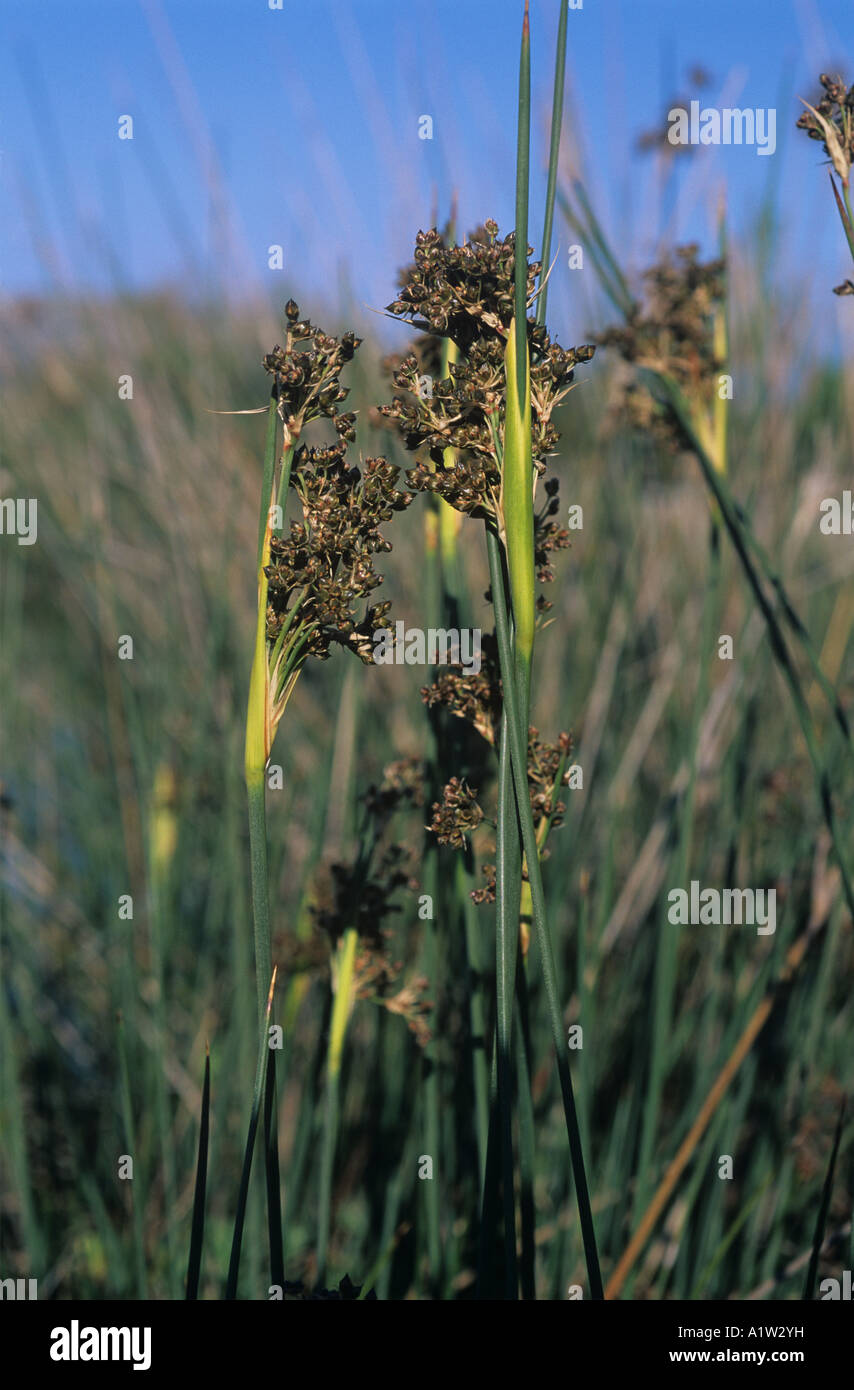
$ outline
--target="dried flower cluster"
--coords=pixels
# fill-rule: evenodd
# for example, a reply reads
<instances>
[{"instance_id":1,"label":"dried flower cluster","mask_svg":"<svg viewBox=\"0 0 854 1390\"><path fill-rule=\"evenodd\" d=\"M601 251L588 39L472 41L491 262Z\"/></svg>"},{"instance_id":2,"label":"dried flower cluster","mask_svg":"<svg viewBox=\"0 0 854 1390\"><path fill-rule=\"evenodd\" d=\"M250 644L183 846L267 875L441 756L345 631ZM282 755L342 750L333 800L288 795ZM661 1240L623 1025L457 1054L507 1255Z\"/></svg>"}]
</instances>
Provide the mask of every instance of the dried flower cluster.
<instances>
[{"instance_id":1,"label":"dried flower cluster","mask_svg":"<svg viewBox=\"0 0 854 1390\"><path fill-rule=\"evenodd\" d=\"M374 868L360 854L354 863L335 862L329 868L330 882L322 898L312 909L317 926L335 943L347 929L355 928L363 940L378 950L383 946L383 923L391 915L399 913L400 909L394 900L398 890L411 883L411 875L404 867L408 852L400 845L389 845L381 852Z\"/></svg>"},{"instance_id":2,"label":"dried flower cluster","mask_svg":"<svg viewBox=\"0 0 854 1390\"><path fill-rule=\"evenodd\" d=\"M435 833L440 844L447 844L458 849L465 848L466 836L476 830L484 819L484 814L477 801L477 789L471 789L463 778L452 777L443 789L441 801L433 804L430 829Z\"/></svg>"},{"instance_id":3,"label":"dried flower cluster","mask_svg":"<svg viewBox=\"0 0 854 1390\"><path fill-rule=\"evenodd\" d=\"M804 102L805 109L797 121L797 126L805 131L811 139L821 141L824 151L841 181L845 200L844 206L832 177L833 191L850 248L854 255L854 228L852 228L849 189L851 167L854 160L854 85L848 89L840 77L834 78L822 73L819 80L824 92L816 107ZM836 296L854 295L854 281L847 279L833 289Z\"/></svg>"},{"instance_id":4,"label":"dried flower cluster","mask_svg":"<svg viewBox=\"0 0 854 1390\"><path fill-rule=\"evenodd\" d=\"M377 823L386 823L393 814L407 806L422 807L425 799L424 776L424 766L420 759L410 757L393 761L385 767L380 785L371 784L362 798L367 815Z\"/></svg>"},{"instance_id":5,"label":"dried flower cluster","mask_svg":"<svg viewBox=\"0 0 854 1390\"><path fill-rule=\"evenodd\" d=\"M418 1046L424 1048L431 1040L432 1035L429 1023L429 1017L433 1007L432 1003L426 996L428 981L425 976L418 974L411 976L406 982L402 981L403 963L392 959L388 952L375 949L363 949L357 954L354 967L354 986L356 997L368 1000L404 1019Z\"/></svg>"},{"instance_id":6,"label":"dried flower cluster","mask_svg":"<svg viewBox=\"0 0 854 1390\"><path fill-rule=\"evenodd\" d=\"M677 248L673 258L666 258L644 274L645 301L635 304L624 323L607 329L600 337L600 346L613 347L626 362L671 378L698 409L711 409L719 373L726 368L715 352L714 315L722 307L725 296L725 261L720 258L701 264L696 243ZM632 427L653 436L664 449L677 450L690 447L672 409L633 377L620 385L614 418L626 418Z\"/></svg>"},{"instance_id":7,"label":"dried flower cluster","mask_svg":"<svg viewBox=\"0 0 854 1390\"><path fill-rule=\"evenodd\" d=\"M561 733L554 745L541 740L537 728L529 728L528 762L528 785L536 834L542 858L548 858L547 835L562 824L566 806L559 796L560 788L568 784L570 775L567 766L572 747L570 734ZM443 789L441 802L434 803L430 828L440 842L461 850L466 844L466 836L472 834L483 823L491 824L477 800L477 790L470 787L464 779L454 777ZM474 891L471 896L476 903L495 903L495 865L485 864L482 870L486 880L484 887Z\"/></svg>"},{"instance_id":8,"label":"dried flower cluster","mask_svg":"<svg viewBox=\"0 0 854 1390\"><path fill-rule=\"evenodd\" d=\"M444 667L438 672L433 682L421 690L422 699L430 710L442 708L465 721L491 746L497 746L502 710L502 689L496 636L492 634L483 634L481 648L481 669L476 673L460 665Z\"/></svg>"},{"instance_id":9,"label":"dried flower cluster","mask_svg":"<svg viewBox=\"0 0 854 1390\"><path fill-rule=\"evenodd\" d=\"M542 822L547 822L550 829L557 828L562 824L566 807L564 802L558 799L558 793L561 786L568 784L569 776L567 765L572 749L572 739L570 734L562 731L553 745L540 739L538 730L532 726L529 730L528 779L535 828L539 833Z\"/></svg>"},{"instance_id":10,"label":"dried flower cluster","mask_svg":"<svg viewBox=\"0 0 854 1390\"><path fill-rule=\"evenodd\" d=\"M436 493L458 511L486 519L503 534L500 493L505 401L505 347L513 318L515 234L499 240L497 224L489 220L462 246L449 245L436 229L417 235L414 264L404 273L400 294L387 310L435 337L451 339L460 357L449 364L449 377L433 383L430 393L422 391L423 367L414 351L400 360L392 381L403 393L379 412L397 427L408 450L422 455L406 476L411 489ZM564 349L550 339L546 329L529 320L528 333L531 357L532 449L536 475L541 476L560 439L552 415L573 385L575 365L593 357L593 346ZM541 580L551 576L545 556L569 539L549 520L559 506L553 490L535 524ZM532 261L528 267L528 298L532 297L541 265Z\"/></svg>"},{"instance_id":11,"label":"dried flower cluster","mask_svg":"<svg viewBox=\"0 0 854 1390\"><path fill-rule=\"evenodd\" d=\"M809 138L820 141L826 154L846 187L851 166L854 161L854 86L847 88L841 77L834 78L824 73L818 78L824 92L816 107L805 104L806 108L797 121L798 128L805 130Z\"/></svg>"},{"instance_id":12,"label":"dried flower cluster","mask_svg":"<svg viewBox=\"0 0 854 1390\"><path fill-rule=\"evenodd\" d=\"M378 528L407 506L413 497L395 487L399 469L383 458L367 458L363 470L347 466L343 442L324 449L300 446L295 453L290 481L302 504L303 522L292 522L287 537L270 539L271 562L268 569L267 639L274 644L286 630L290 649L299 641L302 656L328 657L332 642L347 646L369 665L373 659L373 633L385 625L391 602L369 605L358 618L354 606L368 597L383 579L374 569L374 556L392 549Z\"/></svg>"},{"instance_id":13,"label":"dried flower cluster","mask_svg":"<svg viewBox=\"0 0 854 1390\"><path fill-rule=\"evenodd\" d=\"M339 412L338 405L348 396L348 390L341 386L339 374L344 364L350 361L362 341L351 332L338 339L325 334L308 320L300 319L299 306L290 299L285 308L287 327L284 348L277 345L263 359L264 368L275 377L278 402L278 411L284 427L284 443L286 448L300 436L305 426L313 420L326 417L333 421L338 434L345 440L354 440L355 414Z\"/></svg>"}]
</instances>

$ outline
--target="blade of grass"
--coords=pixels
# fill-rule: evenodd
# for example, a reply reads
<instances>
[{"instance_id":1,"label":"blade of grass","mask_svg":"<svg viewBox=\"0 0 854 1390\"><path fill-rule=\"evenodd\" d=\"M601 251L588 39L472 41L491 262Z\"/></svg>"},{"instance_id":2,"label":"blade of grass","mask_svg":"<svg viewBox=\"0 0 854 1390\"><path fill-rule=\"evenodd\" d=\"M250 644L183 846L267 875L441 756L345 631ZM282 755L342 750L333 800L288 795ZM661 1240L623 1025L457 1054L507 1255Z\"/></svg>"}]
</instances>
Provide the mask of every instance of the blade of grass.
<instances>
[{"instance_id":1,"label":"blade of grass","mask_svg":"<svg viewBox=\"0 0 854 1390\"><path fill-rule=\"evenodd\" d=\"M553 951L547 924L543 886L527 781L527 750L515 683L509 623L503 587L503 566L500 542L496 534L487 529L487 546L505 703L507 708L514 787L531 889L533 919L541 959L548 1009L562 1098L591 1294L594 1299L602 1299L602 1283L580 1133L578 1126L558 995Z\"/></svg>"},{"instance_id":2,"label":"blade of grass","mask_svg":"<svg viewBox=\"0 0 854 1390\"><path fill-rule=\"evenodd\" d=\"M555 60L555 72L550 137L550 144L546 199L541 257L542 267L538 292L536 319L537 325L544 325L548 287L546 278L549 265L558 170L564 96L567 36L568 0L561 0Z\"/></svg>"},{"instance_id":3,"label":"blade of grass","mask_svg":"<svg viewBox=\"0 0 854 1390\"><path fill-rule=\"evenodd\" d=\"M226 1300L236 1299L243 1230L255 1142L270 1051L268 1035L268 1029L278 967L273 967L264 1011L261 1022L252 1106L242 1169L225 1295Z\"/></svg>"},{"instance_id":4,"label":"blade of grass","mask_svg":"<svg viewBox=\"0 0 854 1390\"><path fill-rule=\"evenodd\" d=\"M530 150L530 116L531 100L529 0L525 0L519 67L515 216L515 335L518 395L520 399L524 398L524 368L527 337L527 253Z\"/></svg>"},{"instance_id":5,"label":"blade of grass","mask_svg":"<svg viewBox=\"0 0 854 1390\"><path fill-rule=\"evenodd\" d=\"M521 1045L517 1047L517 1083L519 1130L521 1248L520 1272L521 1294L523 1301L536 1300L534 1175L535 1167L535 1128L531 1083L533 1058L530 1029L527 970L527 958L520 957L517 965L516 994Z\"/></svg>"},{"instance_id":6,"label":"blade of grass","mask_svg":"<svg viewBox=\"0 0 854 1390\"><path fill-rule=\"evenodd\" d=\"M272 974L266 810L266 770L272 742L269 659L266 626L268 580L265 567L269 564L273 520L271 504L274 482L277 424L276 394L270 400L264 461L259 526L258 593L256 633L246 720L245 768L250 838L250 867L255 945L255 959L258 1014L263 1019L265 1010L265 982ZM278 1153L278 1132L274 1057L270 1059L269 1071L265 1073L264 1134L265 1171L271 1274L273 1283L284 1282L284 1264ZM281 481L286 495L294 446L284 451Z\"/></svg>"},{"instance_id":7,"label":"blade of grass","mask_svg":"<svg viewBox=\"0 0 854 1390\"><path fill-rule=\"evenodd\" d=\"M197 1300L204 1234L209 1131L210 1093L210 1048L206 1044L206 1051L199 1138L190 1245L186 1286L186 1300Z\"/></svg>"},{"instance_id":8,"label":"blade of grass","mask_svg":"<svg viewBox=\"0 0 854 1390\"><path fill-rule=\"evenodd\" d=\"M518 942L521 881L521 859L510 755L507 713L502 718L499 758L498 817L496 844L496 1033L498 1102L503 1202L505 1299L515 1300L518 1295L512 1126L512 1027L514 988Z\"/></svg>"},{"instance_id":9,"label":"blade of grass","mask_svg":"<svg viewBox=\"0 0 854 1390\"><path fill-rule=\"evenodd\" d=\"M347 928L337 947L337 965L327 1058L326 1081L326 1101L320 1175L317 1257L317 1283L322 1286L326 1276L331 1220L331 1204L335 1149L339 1122L339 1085L344 1042L351 1009L351 998L358 933L354 928Z\"/></svg>"},{"instance_id":10,"label":"blade of grass","mask_svg":"<svg viewBox=\"0 0 854 1390\"><path fill-rule=\"evenodd\" d=\"M835 1169L839 1147L843 1131L846 1107L844 1100L841 1106L820 1203L812 1246L812 1250L802 1296L803 1301L811 1301L814 1293L818 1267L832 1194Z\"/></svg>"}]
</instances>

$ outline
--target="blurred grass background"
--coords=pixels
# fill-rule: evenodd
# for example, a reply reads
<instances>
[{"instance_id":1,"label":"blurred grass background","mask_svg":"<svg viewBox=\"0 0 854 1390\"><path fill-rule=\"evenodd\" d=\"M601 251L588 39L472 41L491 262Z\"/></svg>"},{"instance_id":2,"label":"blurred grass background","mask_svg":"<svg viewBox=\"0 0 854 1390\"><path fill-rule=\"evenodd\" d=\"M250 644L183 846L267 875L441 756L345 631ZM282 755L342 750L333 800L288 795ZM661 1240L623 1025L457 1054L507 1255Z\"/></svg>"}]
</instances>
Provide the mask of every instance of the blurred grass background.
<instances>
[{"instance_id":1,"label":"blurred grass background","mask_svg":"<svg viewBox=\"0 0 854 1390\"><path fill-rule=\"evenodd\" d=\"M264 419L211 413L264 405L268 388L259 360L279 335L281 304L157 292L93 296L59 293L9 297L0 306L1 496L38 497L39 544L0 543L0 933L0 1276L38 1276L40 1297L181 1297L186 1265L206 1039L212 1048L212 1133L202 1297L222 1295L254 1068L254 1000L242 740L255 604L253 565ZM647 1298L799 1297L840 1102L852 1090L852 924L843 906L803 745L759 617L726 542L715 632L733 635L735 660L713 661L709 694L696 712L710 514L700 475L624 432L612 409L614 365L600 352L562 413L561 502L582 504L584 519L550 589L554 621L538 645L533 721L548 739L571 728L584 774L544 870L568 1024L582 1023L584 1046L571 1057L606 1278L753 1011L771 989L793 940L814 928L806 959L726 1092L625 1292ZM852 539L819 534L819 502L850 485L854 391L851 357L831 352L833 338L850 339L847 301L822 298L786 274L781 249L789 189L777 190L732 247L731 485L783 576L849 714L852 706ZM428 732L418 667L364 668L343 654L302 674L273 754L285 784L268 795L275 957L289 962L280 995L287 1042L279 1076L287 1277L313 1280L321 1069L329 1017L328 971L293 950L326 865L354 853L355 799L392 759L423 755ZM382 1297L470 1297L473 1291L475 1166L468 1028L459 921L438 922L439 975L431 980L442 1125L435 1162L443 1237L440 1269L430 1268L426 1186L416 1175L425 1146L425 1062L402 1021L360 1002L345 1053L329 1280L368 1276ZM584 1275L537 969L532 970L539 1297L563 1297ZM655 964L676 872L692 729L699 760L688 875L705 885L777 888L777 934L696 927L666 938L674 974L672 1017L653 1007ZM403 459L390 436L371 427L370 406L391 397L374 320L343 280L322 306L287 288L329 332L354 327L367 338L350 375L360 451ZM395 522L383 593L409 625L424 624L424 508L421 500ZM853 1147L844 1136L820 1272L851 1268ZM267 1297L262 1193L254 1189L240 1296ZM467 626L488 621L479 526L463 522ZM665 1028L661 1102L647 1163L640 1162L654 1030ZM394 937L401 960L420 960L423 930L416 891L400 894ZM560 340L594 340L608 313L589 285L587 305ZM853 779L841 758L833 770L840 814L850 805ZM398 830L419 861L423 831L417 814ZM493 913L482 907L476 918L491 969ZM826 741L833 738L824 703L806 681ZM118 1180L121 1154L134 1156L134 1182ZM133 401L119 400L118 375L133 376ZM117 660L120 636L133 636L133 661ZM718 1179L720 1154L733 1155L733 1180ZM453 851L438 850L439 874L452 873ZM119 918L122 894L133 895L133 920Z\"/></svg>"}]
</instances>

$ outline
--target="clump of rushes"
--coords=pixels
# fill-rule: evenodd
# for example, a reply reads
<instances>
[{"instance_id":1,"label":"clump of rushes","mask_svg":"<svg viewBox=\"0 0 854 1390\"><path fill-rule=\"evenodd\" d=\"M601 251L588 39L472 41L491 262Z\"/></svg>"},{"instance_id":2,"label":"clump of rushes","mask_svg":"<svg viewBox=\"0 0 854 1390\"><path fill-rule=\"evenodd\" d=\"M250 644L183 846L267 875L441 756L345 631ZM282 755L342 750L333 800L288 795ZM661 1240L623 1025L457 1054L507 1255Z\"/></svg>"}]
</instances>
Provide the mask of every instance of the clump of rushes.
<instances>
[{"instance_id":1,"label":"clump of rushes","mask_svg":"<svg viewBox=\"0 0 854 1390\"><path fill-rule=\"evenodd\" d=\"M822 74L818 78L824 93L815 107L804 101L805 110L797 121L798 128L805 130L809 138L820 142L841 184L842 192L841 197L832 173L830 178L836 204L851 254L854 259L854 217L851 206L849 188L851 167L854 160L854 85L848 89L841 78ZM848 279L834 289L835 295L854 295L854 282Z\"/></svg>"},{"instance_id":2,"label":"clump of rushes","mask_svg":"<svg viewBox=\"0 0 854 1390\"><path fill-rule=\"evenodd\" d=\"M567 532L553 520L559 509L557 478L543 478L560 439L553 415L574 384L576 366L593 358L593 346L563 348L527 311L535 299L542 266L522 254L523 367L520 373L517 337L518 261L515 231L500 240L496 222L489 220L461 246L452 245L435 229L417 235L414 259L388 312L435 338L452 340L447 376L422 392L420 355L410 352L397 366L393 379L400 392L379 414L396 426L407 449L420 456L405 476L412 490L436 494L462 514L481 519L486 526L496 633L484 640L482 670L476 675L449 667L423 693L429 706L442 704L468 721L494 747L499 760L497 863L476 898L497 903L498 1087L501 1104L505 1210L505 1288L515 1298L515 1237L509 1100L510 1028L516 972L516 941L527 947L527 931L522 919L522 889L532 892L575 1172L593 1293L602 1295L563 1037L550 940L546 933L540 862L549 815L534 819L530 782L543 776L542 745L526 738L534 635L550 605L534 588L553 579L552 553L569 545ZM434 809L433 828L443 841L460 846L484 817L473 789L463 778L453 778ZM554 811L555 787L550 786L545 798ZM524 842L524 866L517 825L517 808Z\"/></svg>"},{"instance_id":3,"label":"clump of rushes","mask_svg":"<svg viewBox=\"0 0 854 1390\"><path fill-rule=\"evenodd\" d=\"M388 312L447 344L443 381L422 392L416 353L403 360L394 380L406 393L381 412L398 426L407 448L423 455L406 477L411 488L437 495L453 509L484 521L500 680L489 696L474 686L461 693L469 709L480 715L481 732L492 732L498 759L498 809L496 829L496 1029L490 1121L482 1195L478 1287L482 1297L492 1279L492 1229L498 1192L502 1188L505 1298L518 1298L512 1108L512 1027L515 993L525 1045L519 1059L520 1186L522 1201L522 1284L524 1298L535 1297L533 1207L533 1130L526 974L518 952L528 906L536 931L560 1084L591 1295L603 1295L587 1180L565 1045L553 951L547 923L536 828L529 794L528 727L535 632L547 604L536 599L536 582L551 579L550 553L568 544L566 534L551 520L559 506L553 481L547 488L545 506L536 511L537 486L559 439L551 416L573 385L575 365L593 357L593 347L562 349L544 329L547 277L541 272L550 250L563 108L568 0L560 3L542 261L531 263L527 237L531 99L529 6L525 0L519 66L515 231L500 241L496 222L488 221L462 246L451 245L436 229L418 234L414 259ZM458 779L447 814L462 814L468 830L477 819L475 794ZM494 724L495 700L500 700L499 729ZM527 316L536 298L536 318Z\"/></svg>"},{"instance_id":4,"label":"clump of rushes","mask_svg":"<svg viewBox=\"0 0 854 1390\"><path fill-rule=\"evenodd\" d=\"M259 1020L264 1014L272 967L264 779L276 731L301 670L311 655L325 660L334 644L349 648L366 664L372 661L372 635L391 605L366 602L383 578L374 570L374 556L391 548L378 528L410 503L411 495L396 488L397 469L382 459L368 459L363 470L346 465L346 445L355 438L355 414L339 409L348 394L339 377L361 342L352 332L334 338L301 317L297 303L286 304L286 340L264 358L264 367L273 378L261 494L257 555L258 596L256 634L246 723L245 770L249 808L251 875ZM271 1056L265 1105L268 1217L273 1283L282 1281L281 1222L275 1130L275 1073ZM306 447L299 442L307 425L327 418L337 438L325 448ZM300 502L302 517L282 533L291 490Z\"/></svg>"}]
</instances>

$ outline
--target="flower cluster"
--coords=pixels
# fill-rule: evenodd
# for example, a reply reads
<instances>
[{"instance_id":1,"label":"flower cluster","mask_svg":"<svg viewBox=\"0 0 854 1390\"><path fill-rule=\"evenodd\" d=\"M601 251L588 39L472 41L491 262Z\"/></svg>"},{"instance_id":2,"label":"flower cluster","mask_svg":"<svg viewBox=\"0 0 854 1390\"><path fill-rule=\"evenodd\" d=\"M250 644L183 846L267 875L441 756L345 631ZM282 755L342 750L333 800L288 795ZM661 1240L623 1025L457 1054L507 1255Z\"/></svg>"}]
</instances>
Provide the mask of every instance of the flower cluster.
<instances>
[{"instance_id":1,"label":"flower cluster","mask_svg":"<svg viewBox=\"0 0 854 1390\"><path fill-rule=\"evenodd\" d=\"M339 374L344 364L350 361L362 341L350 331L339 339L325 334L308 320L300 319L299 306L290 299L285 309L287 323L285 346L276 345L263 359L264 368L274 377L278 403L278 411L284 427L286 447L299 436L310 421L325 417L332 421L341 439L354 440L355 414L339 412L338 405L348 396L348 390L341 386Z\"/></svg>"},{"instance_id":2,"label":"flower cluster","mask_svg":"<svg viewBox=\"0 0 854 1390\"><path fill-rule=\"evenodd\" d=\"M403 273L399 295L388 307L389 313L408 319L414 327L454 340L461 354L468 355L475 342L487 336L489 331L500 336L505 335L514 313L515 233L510 233L502 242L497 239L498 225L490 219L461 246L447 245L444 237L435 229L417 234L413 265ZM542 266L534 261L528 268L528 298L533 292Z\"/></svg>"},{"instance_id":3,"label":"flower cluster","mask_svg":"<svg viewBox=\"0 0 854 1390\"><path fill-rule=\"evenodd\" d=\"M438 231L418 232L414 263L403 275L401 290L387 311L435 337L451 339L457 359L449 362L447 377L423 391L423 363L414 351L401 359L393 373L393 383L402 393L378 413L396 426L408 450L421 455L406 476L411 489L436 493L458 511L486 519L503 533L501 506L501 460L505 407L505 350L514 312L515 233L499 241L497 224L489 220L462 246L448 245ZM537 477L542 475L560 437L551 417L573 385L575 366L593 357L593 346L565 349L551 339L545 328L527 321L531 365L532 452ZM542 554L554 548L552 529L537 515L538 545ZM529 301L533 296L541 264L529 262L527 288ZM557 507L551 495L545 512L550 516ZM541 566L541 578L549 577L547 567Z\"/></svg>"},{"instance_id":4,"label":"flower cluster","mask_svg":"<svg viewBox=\"0 0 854 1390\"><path fill-rule=\"evenodd\" d=\"M816 107L804 102L805 109L797 121L797 126L805 131L811 139L821 141L825 152L842 183L845 202L844 206L831 176L835 198L850 246L852 244L850 216L849 189L851 168L854 161L854 85L848 89L840 77L834 78L822 73L819 80L824 92ZM847 279L834 288L834 294L842 296L854 294L854 281Z\"/></svg>"},{"instance_id":5,"label":"flower cluster","mask_svg":"<svg viewBox=\"0 0 854 1390\"><path fill-rule=\"evenodd\" d=\"M566 732L561 732L553 745L540 739L538 730L531 726L529 734L528 779L535 829L539 831L541 824L546 821L550 829L559 827L563 822L566 805L558 797L560 787L568 784L569 776L567 765L572 749L572 737Z\"/></svg>"},{"instance_id":6,"label":"flower cluster","mask_svg":"<svg viewBox=\"0 0 854 1390\"><path fill-rule=\"evenodd\" d=\"M483 739L492 746L497 746L502 708L502 690L496 636L492 634L484 634L482 641L480 670L476 673L460 665L441 668L431 685L422 688L421 697L429 709L445 708L452 714L470 724Z\"/></svg>"},{"instance_id":7,"label":"flower cluster","mask_svg":"<svg viewBox=\"0 0 854 1390\"><path fill-rule=\"evenodd\" d=\"M626 362L672 379L697 408L709 409L714 398L717 374L726 368L717 356L714 331L714 316L722 307L725 296L725 261L721 259L700 263L696 243L677 248L674 257L667 257L644 274L645 294L643 303L635 303L624 324L607 329L600 337L600 346L613 347ZM686 447L685 436L670 407L633 378L621 386L617 415L627 418L632 427L652 435L663 447L676 450Z\"/></svg>"},{"instance_id":8,"label":"flower cluster","mask_svg":"<svg viewBox=\"0 0 854 1390\"><path fill-rule=\"evenodd\" d=\"M566 806L558 795L560 787L568 784L570 774L566 767L573 743L569 734L561 733L554 745L541 741L537 729L532 726L529 730L528 783L537 841L540 846L540 858L544 860L550 855L545 843L549 833L562 824ZM485 882L482 887L473 891L471 897L477 905L494 903L496 899L496 865L487 862L481 867ZM528 881L528 870L523 864L523 880Z\"/></svg>"},{"instance_id":9,"label":"flower cluster","mask_svg":"<svg viewBox=\"0 0 854 1390\"><path fill-rule=\"evenodd\" d=\"M347 466L343 441L324 449L300 446L293 460L291 483L302 504L303 522L292 522L287 537L271 537L268 578L267 639L274 644L285 631L291 648L299 642L301 655L327 658L332 642L351 648L367 665L373 661L373 633L385 625L390 602L369 605L358 618L354 606L368 597L383 579L374 569L374 556L392 549L379 528L412 501L412 495L397 489L398 468L382 458L367 458L363 470Z\"/></svg>"},{"instance_id":10,"label":"flower cluster","mask_svg":"<svg viewBox=\"0 0 854 1390\"><path fill-rule=\"evenodd\" d=\"M423 805L425 797L424 778L424 766L419 758L410 757L393 761L385 767L380 784L370 784L362 799L367 815L377 823L385 824L394 813L406 806L419 807Z\"/></svg>"},{"instance_id":11,"label":"flower cluster","mask_svg":"<svg viewBox=\"0 0 854 1390\"><path fill-rule=\"evenodd\" d=\"M424 1048L431 1040L432 1035L429 1023L429 1016L434 1005L426 996L428 981L425 976L417 974L402 982L403 962L393 960L387 951L364 948L357 954L354 966L354 990L357 998L368 1000L404 1019L418 1046Z\"/></svg>"},{"instance_id":12,"label":"flower cluster","mask_svg":"<svg viewBox=\"0 0 854 1390\"><path fill-rule=\"evenodd\" d=\"M458 849L465 848L465 836L475 831L484 819L484 814L476 799L478 790L470 788L464 779L453 777L443 789L442 801L433 804L430 829L436 834L439 844L447 844Z\"/></svg>"},{"instance_id":13,"label":"flower cluster","mask_svg":"<svg viewBox=\"0 0 854 1390\"><path fill-rule=\"evenodd\" d=\"M411 883L411 876L404 867L408 854L402 845L386 846L373 869L359 855L354 863L335 862L329 868L329 883L320 900L311 910L316 924L335 943L347 929L355 928L362 939L374 949L381 949L384 943L383 924L388 917L401 910L393 900L399 889Z\"/></svg>"},{"instance_id":14,"label":"flower cluster","mask_svg":"<svg viewBox=\"0 0 854 1390\"><path fill-rule=\"evenodd\" d=\"M854 85L847 89L840 77L833 78L827 74L820 74L819 81L823 89L823 94L815 108L805 103L806 108L797 121L798 128L803 129L811 139L821 141L825 153L832 162L837 173L847 188L851 166L854 161Z\"/></svg>"}]
</instances>

